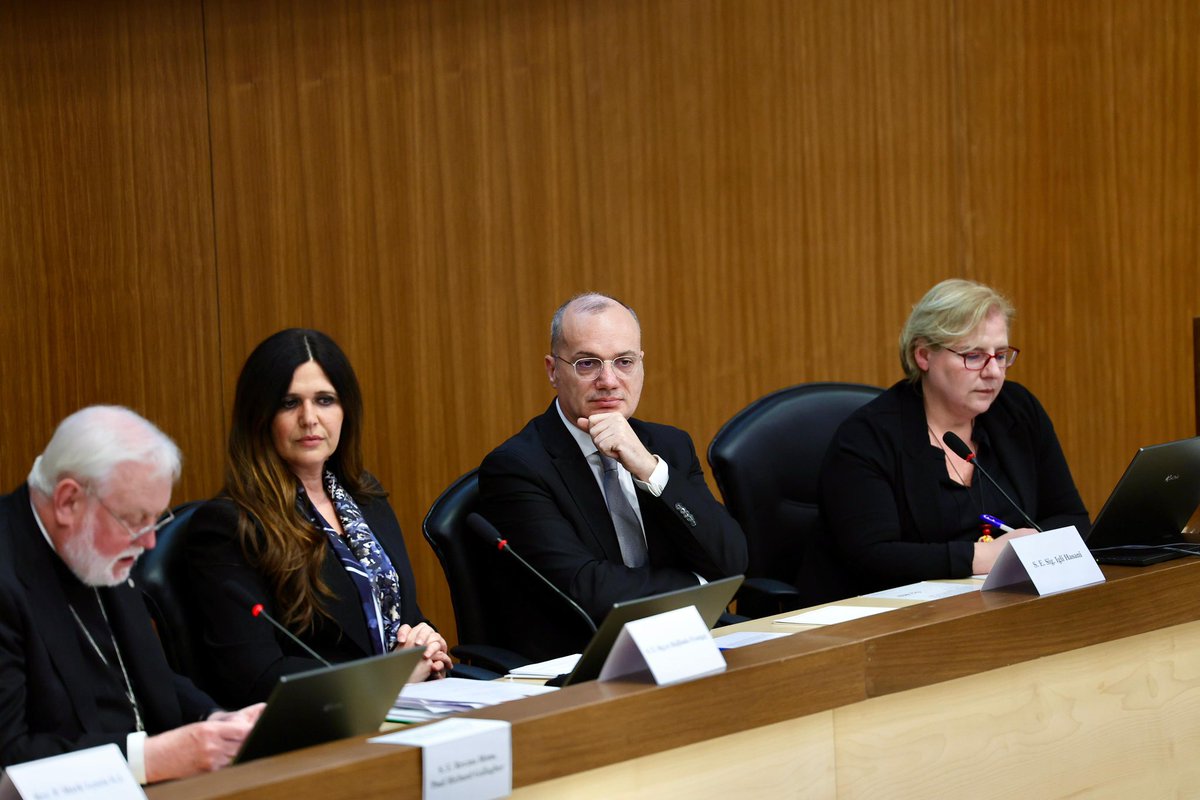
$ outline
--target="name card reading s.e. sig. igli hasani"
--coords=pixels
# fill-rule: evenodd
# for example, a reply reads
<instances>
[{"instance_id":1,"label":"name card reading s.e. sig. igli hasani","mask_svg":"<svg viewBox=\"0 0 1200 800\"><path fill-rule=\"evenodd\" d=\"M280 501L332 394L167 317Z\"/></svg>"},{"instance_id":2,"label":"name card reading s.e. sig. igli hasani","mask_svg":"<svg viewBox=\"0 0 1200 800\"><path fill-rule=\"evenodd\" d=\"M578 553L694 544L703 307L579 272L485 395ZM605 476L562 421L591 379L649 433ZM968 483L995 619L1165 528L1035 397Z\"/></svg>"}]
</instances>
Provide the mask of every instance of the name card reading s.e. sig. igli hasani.
<instances>
[{"instance_id":1,"label":"name card reading s.e. sig. igli hasani","mask_svg":"<svg viewBox=\"0 0 1200 800\"><path fill-rule=\"evenodd\" d=\"M1069 590L1103 582L1105 577L1074 526L1070 526L1008 540L981 589L985 591L1030 582L1040 596Z\"/></svg>"}]
</instances>

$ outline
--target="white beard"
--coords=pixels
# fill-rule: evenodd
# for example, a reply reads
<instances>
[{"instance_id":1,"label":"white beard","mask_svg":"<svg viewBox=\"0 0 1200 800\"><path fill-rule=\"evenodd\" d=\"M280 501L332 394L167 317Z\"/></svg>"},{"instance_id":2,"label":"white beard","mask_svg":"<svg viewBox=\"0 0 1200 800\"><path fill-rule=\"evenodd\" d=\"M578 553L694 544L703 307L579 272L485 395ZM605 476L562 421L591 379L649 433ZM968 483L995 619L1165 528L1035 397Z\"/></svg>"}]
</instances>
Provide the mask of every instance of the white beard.
<instances>
[{"instance_id":1,"label":"white beard","mask_svg":"<svg viewBox=\"0 0 1200 800\"><path fill-rule=\"evenodd\" d=\"M144 548L132 544L114 559L106 560L97 553L95 546L96 527L94 518L87 521L84 526L77 534L66 541L60 554L63 560L80 581L89 586L96 587L107 587L119 585L127 580L133 566L117 568L117 563L120 559L132 556L136 559L144 552Z\"/></svg>"}]
</instances>

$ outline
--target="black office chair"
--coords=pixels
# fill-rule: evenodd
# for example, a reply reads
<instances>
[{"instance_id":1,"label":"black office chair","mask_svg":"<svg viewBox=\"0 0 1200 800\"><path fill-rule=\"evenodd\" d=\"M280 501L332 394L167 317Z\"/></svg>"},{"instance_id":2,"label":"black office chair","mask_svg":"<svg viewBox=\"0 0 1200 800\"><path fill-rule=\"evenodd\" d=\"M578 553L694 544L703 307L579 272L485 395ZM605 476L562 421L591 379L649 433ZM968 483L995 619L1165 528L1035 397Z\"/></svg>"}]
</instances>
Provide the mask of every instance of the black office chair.
<instances>
[{"instance_id":1,"label":"black office chair","mask_svg":"<svg viewBox=\"0 0 1200 800\"><path fill-rule=\"evenodd\" d=\"M758 617L835 599L851 594L831 564L806 572L807 579L798 587L792 585L799 577L806 553L817 557L822 549L818 491L821 464L835 430L846 417L884 390L861 384L825 382L796 385L764 396L737 413L716 433L708 449L707 458L729 513L739 522L747 538L749 553L746 587L738 595L738 612Z\"/></svg>"},{"instance_id":2,"label":"black office chair","mask_svg":"<svg viewBox=\"0 0 1200 800\"><path fill-rule=\"evenodd\" d=\"M450 652L466 665L504 672L529 663L530 659L509 649L502 637L504 616L515 612L506 608L503 594L493 593L489 573L494 571L499 554L490 552L485 542L467 528L466 519L479 506L478 470L472 470L454 481L433 503L422 524L423 535L440 561L448 582L455 615L459 644Z\"/></svg>"},{"instance_id":3,"label":"black office chair","mask_svg":"<svg viewBox=\"0 0 1200 800\"><path fill-rule=\"evenodd\" d=\"M199 683L197 652L201 646L189 625L180 593L181 581L179 574L181 563L179 533L187 528L191 516L203 501L193 501L173 508L175 518L156 533L156 546L142 555L131 574L135 584L140 588L161 642L169 664L176 673L189 677Z\"/></svg>"}]
</instances>

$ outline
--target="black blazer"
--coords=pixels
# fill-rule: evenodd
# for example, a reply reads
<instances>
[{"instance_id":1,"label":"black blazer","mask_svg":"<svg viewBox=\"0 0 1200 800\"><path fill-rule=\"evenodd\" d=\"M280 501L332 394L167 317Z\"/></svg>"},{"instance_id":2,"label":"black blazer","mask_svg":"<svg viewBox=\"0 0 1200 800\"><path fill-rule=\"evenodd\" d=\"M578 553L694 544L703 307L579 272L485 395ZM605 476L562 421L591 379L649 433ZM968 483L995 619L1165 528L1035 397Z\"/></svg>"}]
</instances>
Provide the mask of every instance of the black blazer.
<instances>
[{"instance_id":1,"label":"black blazer","mask_svg":"<svg viewBox=\"0 0 1200 800\"><path fill-rule=\"evenodd\" d=\"M850 416L839 428L826 456L821 478L821 510L840 562L855 577L857 590L866 591L926 579L967 577L971 574L974 538L954 540L953 521L943 519L937 497L945 470L942 460L929 457L930 446L922 398L917 389L905 381L897 384ZM976 417L976 427L982 427L999 464L1013 483L1015 501L1046 530L1074 524L1084 536L1091 530L1087 512L1077 491L1051 421L1037 399L1021 385L1008 380L988 411ZM1012 519L1013 527L1024 527Z\"/></svg>"},{"instance_id":2,"label":"black blazer","mask_svg":"<svg viewBox=\"0 0 1200 800\"><path fill-rule=\"evenodd\" d=\"M92 690L98 680L67 603L59 558L44 538L33 517L27 485L0 499L0 763L4 766L109 743L117 744L124 753L128 730L103 730ZM186 679L170 671L139 591L129 582L100 590L149 734L157 734L202 719L218 708L216 703Z\"/></svg>"},{"instance_id":3,"label":"black blazer","mask_svg":"<svg viewBox=\"0 0 1200 800\"><path fill-rule=\"evenodd\" d=\"M669 480L660 498L639 490L638 499L647 539L648 559L644 567L630 568L623 564L615 531L602 491L586 458L564 425L553 402L548 409L484 458L480 471L481 512L507 538L515 550L578 603L598 623L614 603L698 584L696 574L710 580L744 572L748 560L745 538L739 526L710 492L690 437L680 429L631 419L630 424L641 441L668 464ZM561 600L543 595L532 576L509 570L500 589L522 596L528 603L544 611L513 622L519 651L537 659L581 650L589 632L570 616Z\"/></svg>"},{"instance_id":4,"label":"black blazer","mask_svg":"<svg viewBox=\"0 0 1200 800\"><path fill-rule=\"evenodd\" d=\"M258 600L278 620L277 603L264 577L246 558L237 533L238 509L229 498L216 498L197 509L183 534L183 592L188 615L200 632L198 652L201 672L196 681L220 701L237 706L266 699L280 676L323 666L263 619L253 617L245 607L221 587L230 580ZM314 628L299 637L332 664L373 655L369 632L357 590L331 547L327 547L322 568L322 578L335 595L323 605L333 618L318 617ZM404 623L428 622L417 605L415 582L399 524L387 500L382 498L359 504L365 520L397 571L402 599L401 616Z\"/></svg>"}]
</instances>

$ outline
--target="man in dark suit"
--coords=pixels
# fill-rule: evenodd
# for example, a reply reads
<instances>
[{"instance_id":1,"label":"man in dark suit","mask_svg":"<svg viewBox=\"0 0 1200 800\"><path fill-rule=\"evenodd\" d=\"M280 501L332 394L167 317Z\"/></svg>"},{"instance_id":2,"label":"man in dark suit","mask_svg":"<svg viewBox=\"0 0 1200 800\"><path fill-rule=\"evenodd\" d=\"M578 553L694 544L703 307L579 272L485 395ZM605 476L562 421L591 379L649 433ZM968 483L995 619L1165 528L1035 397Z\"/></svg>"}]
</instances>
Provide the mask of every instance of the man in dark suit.
<instances>
[{"instance_id":1,"label":"man in dark suit","mask_svg":"<svg viewBox=\"0 0 1200 800\"><path fill-rule=\"evenodd\" d=\"M606 295L586 294L571 299L556 311L551 327L551 353L545 357L545 369L558 397L547 410L484 459L480 473L481 511L520 554L599 622L615 602L677 589L743 572L748 561L744 533L708 489L691 438L680 429L633 419L645 376L639 323L632 309ZM494 590L516 598L517 607L537 611L511 616L510 642L523 654L539 659L581 650L589 633L561 599L550 596L532 577L507 568Z\"/></svg>"},{"instance_id":2,"label":"man in dark suit","mask_svg":"<svg viewBox=\"0 0 1200 800\"><path fill-rule=\"evenodd\" d=\"M169 669L140 594L127 578L136 558L153 544L181 466L178 448L153 425L125 408L98 406L80 410L63 421L31 471L27 483L0 500L0 765L5 766L108 743L120 746L135 776L144 783L213 770L230 762L261 710L261 704L235 712L221 711L209 697Z\"/></svg>"}]
</instances>

